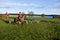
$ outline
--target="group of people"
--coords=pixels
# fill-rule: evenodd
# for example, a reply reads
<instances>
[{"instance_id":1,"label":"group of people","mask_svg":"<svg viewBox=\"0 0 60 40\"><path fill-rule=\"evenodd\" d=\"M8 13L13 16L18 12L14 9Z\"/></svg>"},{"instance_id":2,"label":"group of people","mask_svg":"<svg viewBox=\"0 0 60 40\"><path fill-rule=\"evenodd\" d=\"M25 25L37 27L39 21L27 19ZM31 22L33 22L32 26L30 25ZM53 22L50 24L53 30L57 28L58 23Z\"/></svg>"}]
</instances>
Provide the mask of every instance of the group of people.
<instances>
[{"instance_id":1,"label":"group of people","mask_svg":"<svg viewBox=\"0 0 60 40\"><path fill-rule=\"evenodd\" d=\"M22 17L22 16L21 12L19 12L18 15L17 14L19 21ZM6 18L10 17L9 16L9 14L6 12L6 13L2 15Z\"/></svg>"}]
</instances>

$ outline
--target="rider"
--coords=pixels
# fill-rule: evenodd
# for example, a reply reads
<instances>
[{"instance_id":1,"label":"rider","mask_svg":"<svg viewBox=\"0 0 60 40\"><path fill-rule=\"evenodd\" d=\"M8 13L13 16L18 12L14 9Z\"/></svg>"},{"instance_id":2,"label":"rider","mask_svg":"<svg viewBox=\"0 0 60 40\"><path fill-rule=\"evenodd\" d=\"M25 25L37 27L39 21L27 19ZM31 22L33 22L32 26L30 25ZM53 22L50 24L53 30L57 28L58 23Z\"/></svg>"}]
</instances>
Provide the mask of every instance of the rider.
<instances>
[{"instance_id":1,"label":"rider","mask_svg":"<svg viewBox=\"0 0 60 40\"><path fill-rule=\"evenodd\" d=\"M18 14L18 19L19 21L22 17L22 15L20 11Z\"/></svg>"},{"instance_id":2,"label":"rider","mask_svg":"<svg viewBox=\"0 0 60 40\"><path fill-rule=\"evenodd\" d=\"M9 15L9 14L7 12L4 14L7 19Z\"/></svg>"},{"instance_id":3,"label":"rider","mask_svg":"<svg viewBox=\"0 0 60 40\"><path fill-rule=\"evenodd\" d=\"M10 15L6 12L5 15L8 16Z\"/></svg>"}]
</instances>

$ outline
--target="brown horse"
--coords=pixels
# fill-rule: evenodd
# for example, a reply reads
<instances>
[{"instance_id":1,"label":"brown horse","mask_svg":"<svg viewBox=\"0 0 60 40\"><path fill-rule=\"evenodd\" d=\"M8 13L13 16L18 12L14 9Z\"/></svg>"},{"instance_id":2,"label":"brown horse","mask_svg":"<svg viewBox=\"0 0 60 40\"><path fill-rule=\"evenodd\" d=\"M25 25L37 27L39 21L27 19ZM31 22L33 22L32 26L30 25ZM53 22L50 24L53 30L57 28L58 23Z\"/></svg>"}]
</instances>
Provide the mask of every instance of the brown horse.
<instances>
[{"instance_id":1,"label":"brown horse","mask_svg":"<svg viewBox=\"0 0 60 40\"><path fill-rule=\"evenodd\" d=\"M20 19L19 21L18 17L16 18L14 18L14 22L17 23L21 22L22 24L26 18L26 15L23 15Z\"/></svg>"}]
</instances>

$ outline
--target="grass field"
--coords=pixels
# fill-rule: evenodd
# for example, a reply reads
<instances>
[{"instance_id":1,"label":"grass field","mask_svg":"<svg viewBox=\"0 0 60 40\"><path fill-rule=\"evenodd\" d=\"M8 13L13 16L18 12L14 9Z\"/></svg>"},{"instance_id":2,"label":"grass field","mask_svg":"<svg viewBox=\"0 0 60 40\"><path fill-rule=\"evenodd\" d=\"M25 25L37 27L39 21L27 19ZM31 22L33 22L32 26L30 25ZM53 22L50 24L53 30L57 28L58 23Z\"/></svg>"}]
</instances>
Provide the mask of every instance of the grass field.
<instances>
[{"instance_id":1,"label":"grass field","mask_svg":"<svg viewBox=\"0 0 60 40\"><path fill-rule=\"evenodd\" d=\"M13 24L6 23L4 20L0 19L0 40L60 40L60 23L56 23L55 21L56 21L60 22L60 19L56 19L48 18L33 18L30 20L40 20L40 23L38 23L26 24L24 23L23 25L19 24L11 23ZM44 21L46 20L53 21L53 22L49 22L51 23ZM30 19L29 17L28 21Z\"/></svg>"}]
</instances>

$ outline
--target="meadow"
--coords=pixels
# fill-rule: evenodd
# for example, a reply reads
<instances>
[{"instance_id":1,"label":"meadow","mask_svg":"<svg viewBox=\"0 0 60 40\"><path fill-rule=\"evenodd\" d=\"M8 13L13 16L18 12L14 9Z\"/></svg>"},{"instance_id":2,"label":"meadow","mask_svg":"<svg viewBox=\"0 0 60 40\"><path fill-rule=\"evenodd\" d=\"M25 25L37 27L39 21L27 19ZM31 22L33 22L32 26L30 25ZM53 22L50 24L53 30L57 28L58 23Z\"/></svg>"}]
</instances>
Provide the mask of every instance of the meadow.
<instances>
[{"instance_id":1,"label":"meadow","mask_svg":"<svg viewBox=\"0 0 60 40\"><path fill-rule=\"evenodd\" d=\"M38 23L26 24L25 22L23 25L19 24L15 24L15 23L10 24L7 22L5 22L9 20L4 21L3 19L0 19L0 40L60 40L60 23L57 22L60 22L60 19L54 18L55 19L51 18L27 18L27 20L40 20L40 22ZM50 21L52 22L47 22L46 20Z\"/></svg>"}]
</instances>

